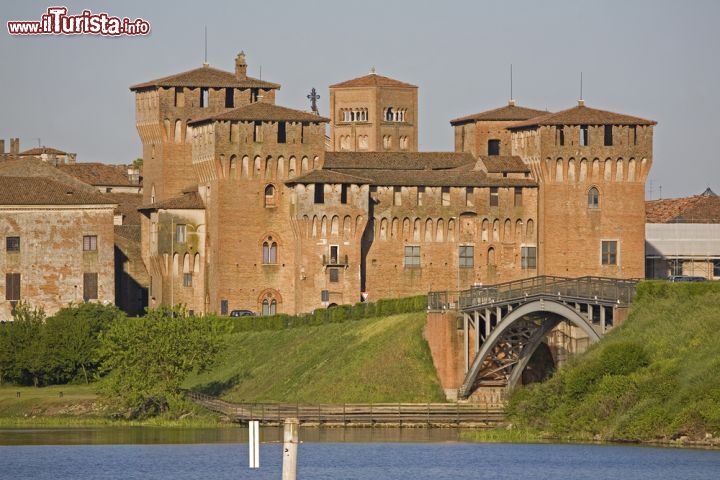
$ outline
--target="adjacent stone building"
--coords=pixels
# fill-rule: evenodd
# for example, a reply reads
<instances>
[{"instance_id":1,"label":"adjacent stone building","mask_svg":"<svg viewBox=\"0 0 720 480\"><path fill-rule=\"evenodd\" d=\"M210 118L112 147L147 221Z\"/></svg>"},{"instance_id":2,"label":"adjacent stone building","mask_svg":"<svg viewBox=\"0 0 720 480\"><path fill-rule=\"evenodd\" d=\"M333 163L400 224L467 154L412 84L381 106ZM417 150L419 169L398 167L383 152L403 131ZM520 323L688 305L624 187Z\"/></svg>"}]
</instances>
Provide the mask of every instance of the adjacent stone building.
<instances>
[{"instance_id":1,"label":"adjacent stone building","mask_svg":"<svg viewBox=\"0 0 720 480\"><path fill-rule=\"evenodd\" d=\"M418 103L416 86L372 73L330 86L330 118L273 104L279 85L247 77L245 57L240 53L234 74L207 67L135 85L137 124L144 151L143 254L151 279L150 306L182 302L195 312L227 313L233 309L250 309L265 313L294 313L360 301L361 295L373 300L512 280L536 275L642 277L644 266L644 184L652 162L652 121L580 105L555 113L509 105L451 121L455 131L455 152L417 152Z\"/></svg>"},{"instance_id":2,"label":"adjacent stone building","mask_svg":"<svg viewBox=\"0 0 720 480\"><path fill-rule=\"evenodd\" d=\"M48 316L68 305L85 301L96 301L111 304L115 302L114 280L113 225L113 211L116 205L112 200L91 189L75 188L67 183L40 176L19 177L0 175L0 236L3 240L0 268L4 301L0 303L0 320L11 320L13 310L19 301L27 301L33 307L42 308Z\"/></svg>"}]
</instances>

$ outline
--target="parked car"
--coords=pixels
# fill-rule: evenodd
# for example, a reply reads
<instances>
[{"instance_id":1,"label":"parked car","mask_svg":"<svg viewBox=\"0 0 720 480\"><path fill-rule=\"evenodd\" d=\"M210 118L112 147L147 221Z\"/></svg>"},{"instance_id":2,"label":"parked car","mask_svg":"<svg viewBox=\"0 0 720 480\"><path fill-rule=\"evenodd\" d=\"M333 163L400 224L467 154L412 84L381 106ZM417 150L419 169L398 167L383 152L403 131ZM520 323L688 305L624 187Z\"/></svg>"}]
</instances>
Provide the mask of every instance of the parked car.
<instances>
[{"instance_id":1,"label":"parked car","mask_svg":"<svg viewBox=\"0 0 720 480\"><path fill-rule=\"evenodd\" d=\"M256 313L250 310L246 310L242 309L240 310L232 310L230 313L230 317L256 316Z\"/></svg>"},{"instance_id":2,"label":"parked car","mask_svg":"<svg viewBox=\"0 0 720 480\"><path fill-rule=\"evenodd\" d=\"M668 280L672 282L702 282L708 280L704 277L700 276L678 275L674 275L669 277L668 276Z\"/></svg>"}]
</instances>

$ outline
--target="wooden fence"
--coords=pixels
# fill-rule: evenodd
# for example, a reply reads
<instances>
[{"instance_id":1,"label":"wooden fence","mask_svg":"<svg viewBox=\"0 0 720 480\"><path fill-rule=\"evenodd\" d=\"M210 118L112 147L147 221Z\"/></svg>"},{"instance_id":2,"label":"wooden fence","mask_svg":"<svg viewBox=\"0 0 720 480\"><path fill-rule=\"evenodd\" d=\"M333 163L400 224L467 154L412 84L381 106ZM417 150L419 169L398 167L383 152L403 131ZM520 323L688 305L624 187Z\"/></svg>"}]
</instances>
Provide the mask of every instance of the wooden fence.
<instances>
[{"instance_id":1,"label":"wooden fence","mask_svg":"<svg viewBox=\"0 0 720 480\"><path fill-rule=\"evenodd\" d=\"M302 425L348 426L421 426L438 427L451 426L474 427L497 427L505 421L503 405L460 403L400 403L312 405L304 404L235 404L196 392L187 392L188 397L196 403L208 409L227 416L236 422L245 423L251 420L257 420L266 425L278 425L283 423L286 418L297 418Z\"/></svg>"}]
</instances>

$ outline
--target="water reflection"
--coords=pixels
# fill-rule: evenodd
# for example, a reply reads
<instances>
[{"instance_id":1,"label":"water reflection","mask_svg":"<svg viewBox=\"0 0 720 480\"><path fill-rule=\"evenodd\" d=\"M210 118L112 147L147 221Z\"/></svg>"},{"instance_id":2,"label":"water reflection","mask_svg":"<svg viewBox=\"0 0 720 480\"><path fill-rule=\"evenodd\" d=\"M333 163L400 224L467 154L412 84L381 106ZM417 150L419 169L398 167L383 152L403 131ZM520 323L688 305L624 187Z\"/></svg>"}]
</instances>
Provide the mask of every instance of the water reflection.
<instances>
[{"instance_id":1,"label":"water reflection","mask_svg":"<svg viewBox=\"0 0 720 480\"><path fill-rule=\"evenodd\" d=\"M232 426L215 428L120 427L45 428L14 428L0 429L0 445L91 445L114 444L196 444L219 443L248 443L248 431L246 427ZM345 428L300 427L300 439L304 442L353 442L357 443L374 442L458 442L460 429L448 428ZM264 443L282 442L282 427L260 427L260 441Z\"/></svg>"}]
</instances>

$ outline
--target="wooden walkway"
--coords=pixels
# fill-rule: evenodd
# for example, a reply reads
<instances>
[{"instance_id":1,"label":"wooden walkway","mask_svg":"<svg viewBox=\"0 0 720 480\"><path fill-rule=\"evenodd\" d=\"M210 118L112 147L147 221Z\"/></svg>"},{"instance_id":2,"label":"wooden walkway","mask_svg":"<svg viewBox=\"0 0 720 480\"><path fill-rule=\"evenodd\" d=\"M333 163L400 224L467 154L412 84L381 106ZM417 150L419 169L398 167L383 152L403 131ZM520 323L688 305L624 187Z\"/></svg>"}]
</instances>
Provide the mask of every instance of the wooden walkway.
<instances>
[{"instance_id":1,"label":"wooden walkway","mask_svg":"<svg viewBox=\"0 0 720 480\"><path fill-rule=\"evenodd\" d=\"M302 404L235 404L196 392L187 392L187 396L198 405L231 418L234 422L245 423L251 420L256 420L265 425L282 425L286 418L297 418L302 426L385 426L430 427L462 427L489 428L501 426L505 421L503 405L495 405L464 403L393 403L371 404L310 405Z\"/></svg>"}]
</instances>

